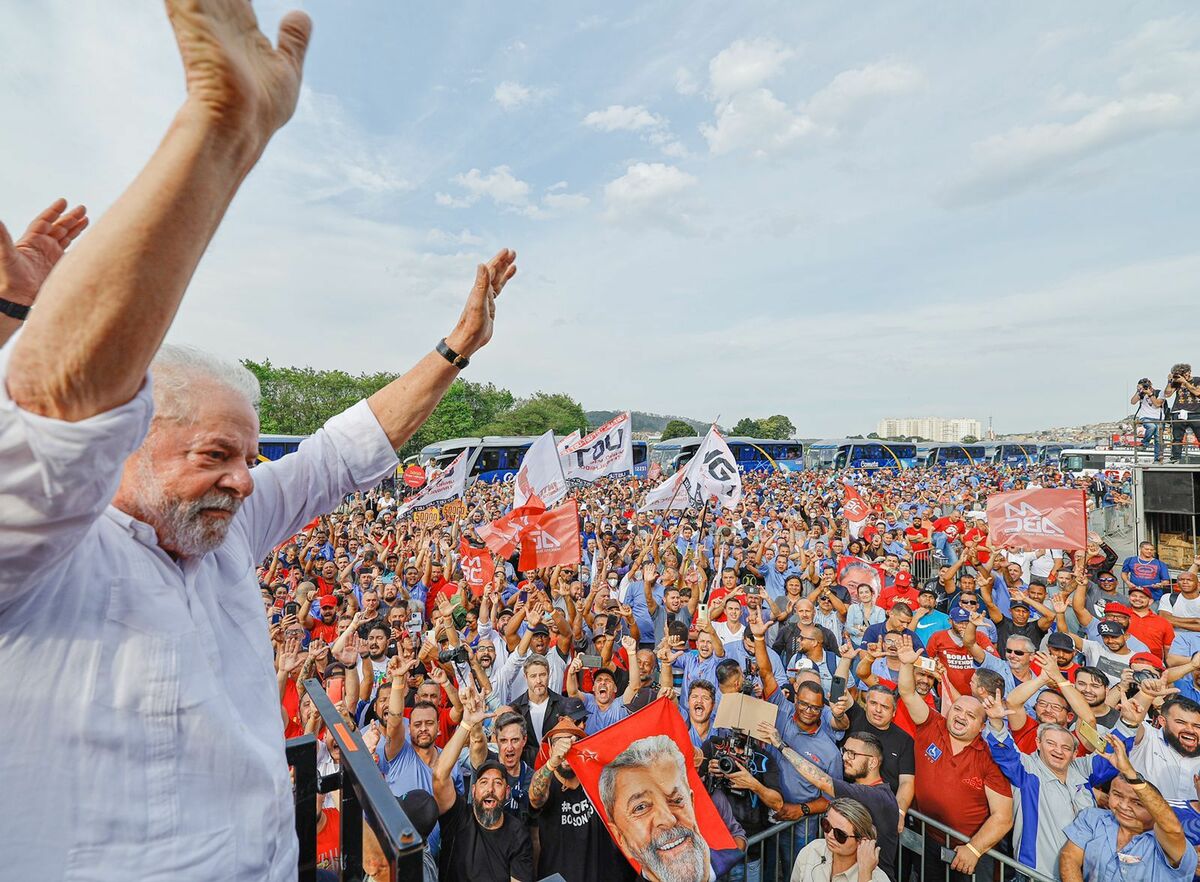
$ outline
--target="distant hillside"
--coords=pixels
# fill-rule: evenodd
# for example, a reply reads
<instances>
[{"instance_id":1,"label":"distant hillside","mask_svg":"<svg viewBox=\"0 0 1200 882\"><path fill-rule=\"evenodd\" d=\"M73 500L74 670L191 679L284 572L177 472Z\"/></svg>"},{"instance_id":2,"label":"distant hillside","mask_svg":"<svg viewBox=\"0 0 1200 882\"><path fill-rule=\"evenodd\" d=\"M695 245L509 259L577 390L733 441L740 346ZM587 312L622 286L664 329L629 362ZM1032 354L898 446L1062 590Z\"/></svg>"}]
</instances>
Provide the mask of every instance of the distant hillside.
<instances>
[{"instance_id":1,"label":"distant hillside","mask_svg":"<svg viewBox=\"0 0 1200 882\"><path fill-rule=\"evenodd\" d=\"M689 424L700 434L707 433L710 424L704 421L669 415L662 415L635 411L631 411L633 433L660 433L671 420L680 420ZM594 428L599 426L616 416L618 411L594 410L585 412L590 427Z\"/></svg>"}]
</instances>

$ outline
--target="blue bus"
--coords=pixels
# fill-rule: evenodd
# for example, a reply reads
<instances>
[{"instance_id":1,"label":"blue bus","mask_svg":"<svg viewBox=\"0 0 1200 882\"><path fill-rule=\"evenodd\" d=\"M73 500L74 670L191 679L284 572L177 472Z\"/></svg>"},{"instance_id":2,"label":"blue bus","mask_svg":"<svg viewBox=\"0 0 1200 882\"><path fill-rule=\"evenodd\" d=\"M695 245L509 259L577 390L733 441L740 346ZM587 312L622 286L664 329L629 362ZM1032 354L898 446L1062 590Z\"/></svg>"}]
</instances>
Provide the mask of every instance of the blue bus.
<instances>
[{"instance_id":1,"label":"blue bus","mask_svg":"<svg viewBox=\"0 0 1200 882\"><path fill-rule=\"evenodd\" d=\"M984 445L984 455L986 460L994 464L1012 467L1029 466L1037 464L1038 460L1038 450L1036 444L1027 442L996 442Z\"/></svg>"},{"instance_id":2,"label":"blue bus","mask_svg":"<svg viewBox=\"0 0 1200 882\"><path fill-rule=\"evenodd\" d=\"M914 468L917 463L917 444L908 442L895 442L872 439L834 439L809 443L805 450L805 461L809 469L820 470L849 468L869 470L884 468Z\"/></svg>"},{"instance_id":3,"label":"blue bus","mask_svg":"<svg viewBox=\"0 0 1200 882\"><path fill-rule=\"evenodd\" d=\"M525 453L538 436L486 436L470 438L456 438L431 444L422 449L415 461L426 469L443 467L451 462L464 448L468 449L468 476L489 483L513 481ZM648 445L646 441L633 440L632 445L635 477L645 477L648 467Z\"/></svg>"},{"instance_id":4,"label":"blue bus","mask_svg":"<svg viewBox=\"0 0 1200 882\"><path fill-rule=\"evenodd\" d=\"M805 469L803 446L800 441L752 438L743 436L734 436L726 439L740 472L799 471ZM674 438L654 443L649 458L660 465L664 476L672 474L694 457L704 439L700 436Z\"/></svg>"},{"instance_id":5,"label":"blue bus","mask_svg":"<svg viewBox=\"0 0 1200 882\"><path fill-rule=\"evenodd\" d=\"M1037 445L1038 449L1037 460L1039 464L1054 465L1059 465L1061 452L1071 446L1063 443L1045 443Z\"/></svg>"},{"instance_id":6,"label":"blue bus","mask_svg":"<svg viewBox=\"0 0 1200 882\"><path fill-rule=\"evenodd\" d=\"M917 459L920 464L927 467L942 467L950 465L977 465L986 461L985 449L983 444L967 445L948 443L928 443L917 445Z\"/></svg>"},{"instance_id":7,"label":"blue bus","mask_svg":"<svg viewBox=\"0 0 1200 882\"><path fill-rule=\"evenodd\" d=\"M277 460L288 454L296 452L301 442L310 436L304 435L261 434L258 441L259 461L272 461Z\"/></svg>"}]
</instances>

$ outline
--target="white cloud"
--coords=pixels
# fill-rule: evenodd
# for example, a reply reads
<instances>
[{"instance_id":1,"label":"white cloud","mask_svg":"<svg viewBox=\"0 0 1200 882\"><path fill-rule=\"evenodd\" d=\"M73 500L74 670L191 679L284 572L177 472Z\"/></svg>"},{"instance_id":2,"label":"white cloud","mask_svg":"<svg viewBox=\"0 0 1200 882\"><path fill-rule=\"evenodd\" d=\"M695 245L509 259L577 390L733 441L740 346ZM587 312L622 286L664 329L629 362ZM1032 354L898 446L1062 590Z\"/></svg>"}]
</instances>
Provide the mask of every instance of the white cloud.
<instances>
[{"instance_id":1,"label":"white cloud","mask_svg":"<svg viewBox=\"0 0 1200 882\"><path fill-rule=\"evenodd\" d=\"M772 38L762 38L754 40L737 40L710 60L709 72L712 91L718 99L756 88L782 71L785 62L796 53Z\"/></svg>"},{"instance_id":2,"label":"white cloud","mask_svg":"<svg viewBox=\"0 0 1200 882\"><path fill-rule=\"evenodd\" d=\"M817 128L811 119L795 112L772 94L769 89L761 88L731 96L717 105L715 123L702 125L701 130L713 154L720 155L747 148L757 157L779 151L816 132Z\"/></svg>"},{"instance_id":3,"label":"white cloud","mask_svg":"<svg viewBox=\"0 0 1200 882\"><path fill-rule=\"evenodd\" d=\"M426 242L436 246L470 246L482 244L483 239L465 228L457 233L444 231L438 228L433 228L426 234Z\"/></svg>"},{"instance_id":4,"label":"white cloud","mask_svg":"<svg viewBox=\"0 0 1200 882\"><path fill-rule=\"evenodd\" d=\"M1109 150L1122 144L1168 131L1190 128L1200 123L1200 101L1197 96L1157 93L1110 101L1069 123L1046 123L1017 127L1005 133L989 137L973 145L973 167L948 192L949 203L957 205L970 204L1014 193L1089 156Z\"/></svg>"},{"instance_id":5,"label":"white cloud","mask_svg":"<svg viewBox=\"0 0 1200 882\"><path fill-rule=\"evenodd\" d=\"M529 184L515 177L507 164L495 167L486 175L474 167L464 174L459 172L452 180L467 192L461 200L455 201L450 197L443 201L444 194L437 194L439 204L458 206L473 204L483 197L490 198L497 206L523 206L527 201L530 190Z\"/></svg>"},{"instance_id":6,"label":"white cloud","mask_svg":"<svg viewBox=\"0 0 1200 882\"><path fill-rule=\"evenodd\" d=\"M605 188L606 219L618 224L659 226L675 232L686 233L697 232L694 217L696 203L693 192L699 181L694 176L674 166L661 163L634 163L629 165L624 175L608 183Z\"/></svg>"},{"instance_id":7,"label":"white cloud","mask_svg":"<svg viewBox=\"0 0 1200 882\"><path fill-rule=\"evenodd\" d=\"M549 193L543 197L543 205L548 209L563 212L580 210L590 204L590 200L586 195L571 193Z\"/></svg>"},{"instance_id":8,"label":"white cloud","mask_svg":"<svg viewBox=\"0 0 1200 882\"><path fill-rule=\"evenodd\" d=\"M515 81L504 81L496 86L493 93L493 98L504 110L513 110L529 102L533 97L532 91L527 87Z\"/></svg>"},{"instance_id":9,"label":"white cloud","mask_svg":"<svg viewBox=\"0 0 1200 882\"><path fill-rule=\"evenodd\" d=\"M805 107L806 112L816 120L845 121L858 118L871 107L876 99L910 93L924 85L925 80L921 73L907 63L880 61L863 67L843 71L835 76L831 82L811 97Z\"/></svg>"},{"instance_id":10,"label":"white cloud","mask_svg":"<svg viewBox=\"0 0 1200 882\"><path fill-rule=\"evenodd\" d=\"M583 118L583 125L603 132L624 131L639 131L644 129L657 128L663 125L663 120L651 113L641 106L628 107L620 105L612 105L601 111L592 111Z\"/></svg>"}]
</instances>

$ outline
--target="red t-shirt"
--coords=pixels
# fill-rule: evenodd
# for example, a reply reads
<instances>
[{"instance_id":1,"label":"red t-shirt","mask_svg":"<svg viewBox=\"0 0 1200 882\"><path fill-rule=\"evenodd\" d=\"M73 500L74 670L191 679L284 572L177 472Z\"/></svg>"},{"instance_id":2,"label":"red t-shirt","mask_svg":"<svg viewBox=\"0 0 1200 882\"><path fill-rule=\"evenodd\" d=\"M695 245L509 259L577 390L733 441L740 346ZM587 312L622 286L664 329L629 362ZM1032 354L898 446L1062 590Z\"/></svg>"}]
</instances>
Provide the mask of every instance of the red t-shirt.
<instances>
[{"instance_id":1,"label":"red t-shirt","mask_svg":"<svg viewBox=\"0 0 1200 882\"><path fill-rule=\"evenodd\" d=\"M897 697L896 706L896 711L893 721L896 725L911 736L915 737L916 727L904 701ZM923 696L925 702L933 713L937 713L934 696L932 692ZM879 684L894 690L898 688L898 683L879 677Z\"/></svg>"},{"instance_id":2,"label":"red t-shirt","mask_svg":"<svg viewBox=\"0 0 1200 882\"><path fill-rule=\"evenodd\" d=\"M322 639L326 644L331 644L335 642L339 635L336 623L327 624L319 620L310 631L310 637L316 639Z\"/></svg>"},{"instance_id":3,"label":"red t-shirt","mask_svg":"<svg viewBox=\"0 0 1200 882\"><path fill-rule=\"evenodd\" d=\"M318 596L321 597L332 595L336 584L337 583L325 581L322 577L318 576L315 581L317 589Z\"/></svg>"},{"instance_id":4,"label":"red t-shirt","mask_svg":"<svg viewBox=\"0 0 1200 882\"><path fill-rule=\"evenodd\" d=\"M915 587L902 588L892 585L882 590L876 604L885 611L890 611L894 603L899 602L907 603L915 611L919 605L919 593Z\"/></svg>"},{"instance_id":5,"label":"red t-shirt","mask_svg":"<svg viewBox=\"0 0 1200 882\"><path fill-rule=\"evenodd\" d=\"M987 541L987 536L980 529L973 527L963 534L963 542L982 541ZM990 553L978 548L976 550L976 559L981 564L987 563L990 559Z\"/></svg>"},{"instance_id":6,"label":"red t-shirt","mask_svg":"<svg viewBox=\"0 0 1200 882\"><path fill-rule=\"evenodd\" d=\"M1136 613L1130 619L1128 633L1142 641L1146 645L1149 652L1161 659L1165 659L1167 650L1175 640L1175 633L1172 625L1159 615L1152 613L1140 617Z\"/></svg>"},{"instance_id":7,"label":"red t-shirt","mask_svg":"<svg viewBox=\"0 0 1200 882\"><path fill-rule=\"evenodd\" d=\"M912 552L926 551L931 547L931 543L929 534L924 527L914 527L906 528L905 533L909 541Z\"/></svg>"},{"instance_id":8,"label":"red t-shirt","mask_svg":"<svg viewBox=\"0 0 1200 882\"><path fill-rule=\"evenodd\" d=\"M947 671L950 681L958 692L963 695L970 694L970 680L976 668L975 661L969 652L953 640L951 631L948 629L934 633L926 642L925 653L928 658L940 658ZM992 651L994 646L985 634L976 632L976 643L986 651Z\"/></svg>"},{"instance_id":9,"label":"red t-shirt","mask_svg":"<svg viewBox=\"0 0 1200 882\"><path fill-rule=\"evenodd\" d=\"M984 741L978 737L955 755L944 718L932 711L925 722L916 726L914 737L915 777L915 801L919 811L970 836L975 834L990 814L985 787L1002 796L1011 797L1011 786L992 758ZM935 836L940 842L944 837Z\"/></svg>"},{"instance_id":10,"label":"red t-shirt","mask_svg":"<svg viewBox=\"0 0 1200 882\"><path fill-rule=\"evenodd\" d=\"M965 532L965 523L960 520L955 520L949 517L941 517L934 521L933 528L934 532L940 532L945 534L948 540L952 541Z\"/></svg>"},{"instance_id":11,"label":"red t-shirt","mask_svg":"<svg viewBox=\"0 0 1200 882\"><path fill-rule=\"evenodd\" d=\"M295 679L289 677L286 683L282 700L282 706L287 716L288 721L285 727L285 738L292 738L302 736L304 732L299 716L299 696Z\"/></svg>"},{"instance_id":12,"label":"red t-shirt","mask_svg":"<svg viewBox=\"0 0 1200 882\"><path fill-rule=\"evenodd\" d=\"M428 587L426 606L426 621L431 621L433 612L437 607L437 600L440 595L453 596L457 591L457 585L443 577L440 581L436 582Z\"/></svg>"},{"instance_id":13,"label":"red t-shirt","mask_svg":"<svg viewBox=\"0 0 1200 882\"><path fill-rule=\"evenodd\" d=\"M340 814L336 808L322 808L325 819L324 827L318 831L316 845L316 867L320 869L339 870L342 865L340 849Z\"/></svg>"},{"instance_id":14,"label":"red t-shirt","mask_svg":"<svg viewBox=\"0 0 1200 882\"><path fill-rule=\"evenodd\" d=\"M451 708L443 706L438 709L438 734L435 740L435 745L439 748L444 748L457 727L450 716ZM413 707L405 707L403 713L406 721L410 719Z\"/></svg>"}]
</instances>

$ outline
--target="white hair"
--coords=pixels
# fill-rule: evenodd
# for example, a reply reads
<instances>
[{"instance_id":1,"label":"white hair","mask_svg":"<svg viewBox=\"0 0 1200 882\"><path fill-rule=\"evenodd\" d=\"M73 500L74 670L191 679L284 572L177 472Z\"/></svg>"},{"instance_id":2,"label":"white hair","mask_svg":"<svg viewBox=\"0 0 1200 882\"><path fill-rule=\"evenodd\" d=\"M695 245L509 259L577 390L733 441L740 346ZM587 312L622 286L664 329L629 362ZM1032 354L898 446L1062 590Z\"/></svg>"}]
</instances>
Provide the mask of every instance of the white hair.
<instances>
[{"instance_id":1,"label":"white hair","mask_svg":"<svg viewBox=\"0 0 1200 882\"><path fill-rule=\"evenodd\" d=\"M260 385L256 376L239 363L222 358L194 347L175 344L163 344L151 364L155 418L186 422L192 419L197 410L192 401L195 391L193 387L197 380L206 380L220 385L243 397L252 408L257 410L261 397Z\"/></svg>"}]
</instances>

